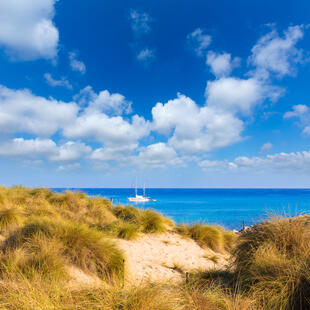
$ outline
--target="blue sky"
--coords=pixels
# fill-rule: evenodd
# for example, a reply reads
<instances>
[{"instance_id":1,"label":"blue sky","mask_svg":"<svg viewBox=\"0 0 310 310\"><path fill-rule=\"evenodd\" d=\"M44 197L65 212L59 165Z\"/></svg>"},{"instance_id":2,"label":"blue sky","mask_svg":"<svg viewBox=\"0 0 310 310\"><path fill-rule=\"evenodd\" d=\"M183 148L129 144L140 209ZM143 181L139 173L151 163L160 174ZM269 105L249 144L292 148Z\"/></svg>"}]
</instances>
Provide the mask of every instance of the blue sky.
<instances>
[{"instance_id":1,"label":"blue sky","mask_svg":"<svg viewBox=\"0 0 310 310\"><path fill-rule=\"evenodd\" d=\"M303 1L178 1L152 1L0 0L0 183L6 185L21 184L29 186L76 187L129 187L136 181L155 187L308 187L310 166L310 38L309 1Z\"/></svg>"}]
</instances>

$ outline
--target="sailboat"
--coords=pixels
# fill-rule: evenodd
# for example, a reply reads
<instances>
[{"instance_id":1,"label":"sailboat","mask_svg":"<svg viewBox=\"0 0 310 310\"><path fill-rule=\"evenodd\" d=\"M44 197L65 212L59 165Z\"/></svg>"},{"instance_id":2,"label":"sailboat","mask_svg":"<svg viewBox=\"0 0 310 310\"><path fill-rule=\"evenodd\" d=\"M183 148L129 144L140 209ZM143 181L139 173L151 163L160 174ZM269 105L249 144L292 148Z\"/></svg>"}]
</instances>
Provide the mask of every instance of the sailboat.
<instances>
[{"instance_id":1,"label":"sailboat","mask_svg":"<svg viewBox=\"0 0 310 310\"><path fill-rule=\"evenodd\" d=\"M128 197L128 200L132 202L146 202L150 201L150 197L146 197L145 192L145 184L143 187L143 195L138 195L137 189L137 185L135 188L135 197Z\"/></svg>"}]
</instances>

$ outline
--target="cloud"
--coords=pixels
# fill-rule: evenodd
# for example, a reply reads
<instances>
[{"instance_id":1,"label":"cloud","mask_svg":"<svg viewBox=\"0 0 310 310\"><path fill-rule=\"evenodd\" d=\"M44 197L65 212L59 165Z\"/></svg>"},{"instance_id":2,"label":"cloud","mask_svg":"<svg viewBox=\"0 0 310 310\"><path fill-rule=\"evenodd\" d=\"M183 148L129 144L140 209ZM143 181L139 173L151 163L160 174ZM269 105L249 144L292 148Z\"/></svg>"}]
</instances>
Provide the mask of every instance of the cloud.
<instances>
[{"instance_id":1,"label":"cloud","mask_svg":"<svg viewBox=\"0 0 310 310\"><path fill-rule=\"evenodd\" d=\"M155 168L163 168L169 165L176 166L180 166L184 165L183 161L178 157L176 151L172 147L168 146L164 143L159 142L154 144L149 145L140 149L138 156L133 159L134 163L140 167Z\"/></svg>"},{"instance_id":2,"label":"cloud","mask_svg":"<svg viewBox=\"0 0 310 310\"><path fill-rule=\"evenodd\" d=\"M138 61L143 63L147 65L154 61L156 57L155 55L155 51L153 48L152 50L148 48L144 48L138 53L137 58Z\"/></svg>"},{"instance_id":3,"label":"cloud","mask_svg":"<svg viewBox=\"0 0 310 310\"><path fill-rule=\"evenodd\" d=\"M233 77L226 77L228 78L223 78L213 81L208 81L206 89L207 106L233 113L239 113L246 116L251 114L253 110L257 105L261 104L263 100L268 99L274 102L278 100L279 97L283 95L283 90L278 87L268 85L254 78L245 79L241 79Z\"/></svg>"},{"instance_id":4,"label":"cloud","mask_svg":"<svg viewBox=\"0 0 310 310\"><path fill-rule=\"evenodd\" d=\"M73 161L79 159L82 155L90 153L92 151L91 147L88 146L83 143L77 142L69 141L58 147L57 152L56 152L48 158L52 161L59 161L57 162L64 161Z\"/></svg>"},{"instance_id":5,"label":"cloud","mask_svg":"<svg viewBox=\"0 0 310 310\"><path fill-rule=\"evenodd\" d=\"M80 168L80 163L72 163L74 164L62 165L57 168L58 171L68 171Z\"/></svg>"},{"instance_id":6,"label":"cloud","mask_svg":"<svg viewBox=\"0 0 310 310\"><path fill-rule=\"evenodd\" d=\"M279 36L278 32L274 29L259 39L258 41L252 49L252 54L247 61L256 68L251 74L264 79L269 78L271 74L278 78L281 78L286 75L294 75L296 71L295 65L303 60L303 54L302 50L295 47L298 41L302 39L304 34L303 29L303 25L298 25L294 26L290 26L284 33L283 37Z\"/></svg>"},{"instance_id":7,"label":"cloud","mask_svg":"<svg viewBox=\"0 0 310 310\"><path fill-rule=\"evenodd\" d=\"M285 172L294 172L298 171L309 172L310 170L310 151L304 151L300 152L294 152L288 153L282 152L271 155L267 155L262 157L253 157L241 156L236 158L232 161L203 161L198 164L206 170L212 169L225 171L228 169L232 169L236 171L255 171L263 173L263 172L272 171L279 173Z\"/></svg>"},{"instance_id":8,"label":"cloud","mask_svg":"<svg viewBox=\"0 0 310 310\"><path fill-rule=\"evenodd\" d=\"M99 149L94 150L90 157L92 159L101 161L112 162L127 162L128 164L129 159L133 152L133 151L137 149L138 145L138 143L134 143L130 144L113 145L109 147L97 148Z\"/></svg>"},{"instance_id":9,"label":"cloud","mask_svg":"<svg viewBox=\"0 0 310 310\"><path fill-rule=\"evenodd\" d=\"M266 152L271 150L273 146L273 144L269 142L265 143L264 143L261 148L260 151L262 152Z\"/></svg>"},{"instance_id":10,"label":"cloud","mask_svg":"<svg viewBox=\"0 0 310 310\"><path fill-rule=\"evenodd\" d=\"M72 70L75 71L82 73L80 74L85 74L86 72L86 68L85 64L81 61L77 59L77 54L74 52L70 52L69 55L70 65Z\"/></svg>"},{"instance_id":11,"label":"cloud","mask_svg":"<svg viewBox=\"0 0 310 310\"><path fill-rule=\"evenodd\" d=\"M77 142L69 141L59 146L51 139L43 139L37 138L33 139L15 138L14 139L0 143L0 156L19 157L31 157L29 158L43 157L51 161L61 162L72 161L79 159L82 155L87 154L91 152L91 148L83 143Z\"/></svg>"},{"instance_id":12,"label":"cloud","mask_svg":"<svg viewBox=\"0 0 310 310\"><path fill-rule=\"evenodd\" d=\"M70 138L85 138L100 142L109 147L114 147L121 144L130 144L135 143L149 134L150 130L149 122L142 117L134 115L128 120L117 114L128 113L131 109L131 103L124 99L126 98L119 94L111 94L107 91L100 92L98 95L93 92L91 87L87 87L76 97L82 107L79 114L71 123L67 123L63 130L64 136ZM82 105L86 103L86 108Z\"/></svg>"},{"instance_id":13,"label":"cloud","mask_svg":"<svg viewBox=\"0 0 310 310\"><path fill-rule=\"evenodd\" d=\"M86 111L77 117L75 121L65 127L63 133L67 138L86 138L103 143L105 145L118 145L124 143L134 143L149 134L149 126L143 117L136 115L133 116L129 122L118 116L110 117L103 113L92 111Z\"/></svg>"},{"instance_id":14,"label":"cloud","mask_svg":"<svg viewBox=\"0 0 310 310\"><path fill-rule=\"evenodd\" d=\"M57 29L53 23L54 11L54 5L57 0L33 0L29 1L13 0L8 1L0 1L0 44L11 57L16 60L33 60L41 58L48 59L52 59L57 56L58 48L59 34Z\"/></svg>"},{"instance_id":15,"label":"cloud","mask_svg":"<svg viewBox=\"0 0 310 310\"><path fill-rule=\"evenodd\" d=\"M284 114L284 119L295 118L296 118L299 120L299 124L302 128L303 126L303 133L307 135L310 135L310 109L307 105L303 105L299 104L301 105L294 105L292 111L289 111Z\"/></svg>"},{"instance_id":16,"label":"cloud","mask_svg":"<svg viewBox=\"0 0 310 310\"><path fill-rule=\"evenodd\" d=\"M26 140L23 138L16 138L7 142L0 144L0 156L16 156L31 157L35 157L41 155L48 155L54 152L56 148L55 142L49 139L38 139L40 138Z\"/></svg>"},{"instance_id":17,"label":"cloud","mask_svg":"<svg viewBox=\"0 0 310 310\"><path fill-rule=\"evenodd\" d=\"M87 87L80 92L75 98L76 102L66 103L52 99L48 99L34 95L28 90L12 90L0 85L0 131L2 136L17 134L30 134L35 135L41 138L49 137L57 133L61 134L67 138L81 139L83 138L102 143L106 147L115 148L123 144L130 145L137 145L138 141L142 138L149 135L150 131L150 123L143 118L137 115L133 115L127 120L118 114L130 113L131 109L131 102L126 101L125 97L119 94L112 94L105 90L96 94L91 87ZM63 159L70 154L75 153L73 147L81 147L81 144L66 144L60 148L61 153L55 155L52 159L57 160L57 158Z\"/></svg>"},{"instance_id":18,"label":"cloud","mask_svg":"<svg viewBox=\"0 0 310 310\"><path fill-rule=\"evenodd\" d=\"M67 124L73 122L78 111L78 106L74 103L66 103L52 99L53 98L47 99L33 94L28 90L13 90L0 85L0 129L1 135L15 133L25 133L34 134L40 137L49 137L61 129Z\"/></svg>"},{"instance_id":19,"label":"cloud","mask_svg":"<svg viewBox=\"0 0 310 310\"><path fill-rule=\"evenodd\" d=\"M59 80L55 80L49 73L45 73L44 76L44 77L46 81L50 86L55 87L59 86L60 87L64 87L70 89L72 89L73 88L69 81L64 78L62 78Z\"/></svg>"},{"instance_id":20,"label":"cloud","mask_svg":"<svg viewBox=\"0 0 310 310\"><path fill-rule=\"evenodd\" d=\"M235 163L226 161L210 160L204 160L200 162L198 162L198 165L203 168L203 170L217 170L215 171L225 170L229 169L230 170L236 169L237 167Z\"/></svg>"},{"instance_id":21,"label":"cloud","mask_svg":"<svg viewBox=\"0 0 310 310\"><path fill-rule=\"evenodd\" d=\"M282 93L281 89L267 85L253 78L248 79L231 78L223 78L208 82L206 89L206 106L200 107L191 99L183 95L178 95L178 98L171 100L164 104L158 102L152 110L153 121L152 126L153 130L166 135L171 135L167 143L184 154L197 154L228 146L242 140L241 134L245 126L244 125L243 117L251 117L255 108L261 104L266 98L275 101Z\"/></svg>"},{"instance_id":22,"label":"cloud","mask_svg":"<svg viewBox=\"0 0 310 310\"><path fill-rule=\"evenodd\" d=\"M148 33L151 29L150 22L151 24L152 19L147 13L140 11L132 9L130 11L130 15L131 25L132 29L136 35L140 35L146 33Z\"/></svg>"},{"instance_id":23,"label":"cloud","mask_svg":"<svg viewBox=\"0 0 310 310\"><path fill-rule=\"evenodd\" d=\"M74 98L79 104L82 107L87 107L87 111L89 112L93 111L94 113L99 112L103 112L107 114L114 115L128 114L132 112L131 106L132 102L126 100L124 96L120 94L116 93L112 94L107 90L102 91L97 94L94 92L91 86L87 86L78 93Z\"/></svg>"},{"instance_id":24,"label":"cloud","mask_svg":"<svg viewBox=\"0 0 310 310\"><path fill-rule=\"evenodd\" d=\"M240 65L241 59L237 57L236 57L232 59L231 54L225 52L221 54L213 52L214 51L209 51L207 55L206 64L210 66L211 70L212 73L218 78L228 76L231 74L232 70Z\"/></svg>"},{"instance_id":25,"label":"cloud","mask_svg":"<svg viewBox=\"0 0 310 310\"><path fill-rule=\"evenodd\" d=\"M204 34L203 30L200 28L198 28L191 33L187 35L187 42L195 51L198 56L203 56L205 51L209 46L211 44L212 38L210 35Z\"/></svg>"},{"instance_id":26,"label":"cloud","mask_svg":"<svg viewBox=\"0 0 310 310\"><path fill-rule=\"evenodd\" d=\"M168 101L166 104L158 103L152 110L153 119L152 128L160 133L168 135L172 134L168 140L168 144L178 150L185 154L191 154L207 152L222 147L227 146L241 140L240 134L244 127L243 122L230 113L224 112L208 106L200 107L191 99L183 95L179 94L177 99Z\"/></svg>"}]
</instances>

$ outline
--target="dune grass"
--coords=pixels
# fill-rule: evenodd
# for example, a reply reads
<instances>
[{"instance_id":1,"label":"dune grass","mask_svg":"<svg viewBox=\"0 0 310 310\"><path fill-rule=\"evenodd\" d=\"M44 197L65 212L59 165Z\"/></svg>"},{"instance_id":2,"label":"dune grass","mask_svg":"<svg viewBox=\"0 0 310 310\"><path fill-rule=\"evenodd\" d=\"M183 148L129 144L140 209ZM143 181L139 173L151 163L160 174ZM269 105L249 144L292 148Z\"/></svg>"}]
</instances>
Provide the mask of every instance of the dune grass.
<instances>
[{"instance_id":1,"label":"dune grass","mask_svg":"<svg viewBox=\"0 0 310 310\"><path fill-rule=\"evenodd\" d=\"M5 231L20 224L21 220L18 209L13 207L7 207L0 209L0 231Z\"/></svg>"},{"instance_id":2,"label":"dune grass","mask_svg":"<svg viewBox=\"0 0 310 310\"><path fill-rule=\"evenodd\" d=\"M96 230L90 228L85 225L70 222L65 220L37 217L29 219L27 223L21 228L12 233L3 243L3 249L4 253L18 249L35 247L38 242L39 235L42 239L55 240L60 243L59 248L61 248L61 255L65 258L67 263L73 264L88 272L95 274L101 278L109 281L122 280L124 272L123 255L121 251L117 249L113 242L105 238L103 234Z\"/></svg>"},{"instance_id":3,"label":"dune grass","mask_svg":"<svg viewBox=\"0 0 310 310\"><path fill-rule=\"evenodd\" d=\"M140 229L138 224L134 223L126 222L122 220L118 220L110 224L105 225L100 229L104 232L112 237L128 240L132 240L136 239L139 235Z\"/></svg>"},{"instance_id":4,"label":"dune grass","mask_svg":"<svg viewBox=\"0 0 310 310\"><path fill-rule=\"evenodd\" d=\"M255 293L266 309L305 309L310 308L310 222L307 216L292 218L282 218L276 219L254 226L242 234L239 239L236 247L233 252L235 260L234 263L240 281L245 288Z\"/></svg>"},{"instance_id":5,"label":"dune grass","mask_svg":"<svg viewBox=\"0 0 310 310\"><path fill-rule=\"evenodd\" d=\"M198 242L202 246L207 247L215 251L221 252L225 250L227 251L231 250L238 236L235 233L226 231L218 226L214 226L196 223L192 225L184 225L186 224L181 225L176 228L177 232L183 235L191 238Z\"/></svg>"},{"instance_id":6,"label":"dune grass","mask_svg":"<svg viewBox=\"0 0 310 310\"><path fill-rule=\"evenodd\" d=\"M173 221L152 210L148 209L144 210L132 207L133 206L116 206L111 209L112 213L119 219L119 224L115 225L109 225L113 229L118 228L118 232L117 236L121 238L128 239L133 239L139 232L146 233L159 233L166 232L169 227L173 227L174 225ZM123 228L121 233L120 228Z\"/></svg>"},{"instance_id":7,"label":"dune grass","mask_svg":"<svg viewBox=\"0 0 310 310\"><path fill-rule=\"evenodd\" d=\"M174 226L173 222L152 210L143 210L129 206L112 206L110 201L103 198L91 198L81 193L68 192L56 194L45 188L31 189L17 186L10 188L0 187L0 229L1 233L0 262L0 309L53 309L170 310L291 310L310 309L310 216L302 216L291 218L275 218L252 227L240 234L226 231L221 227L201 224ZM111 237L132 240L145 233L160 233L170 230L193 239L202 246L211 249L215 252L231 253L231 265L222 270L204 270L191 273L187 283L175 284L169 283L157 285L150 283L143 286L122 286L125 272L123 253L118 248ZM96 276L102 280L100 287L68 287L70 276L66 268L72 265L91 276ZM218 259L217 253L206 256L216 264ZM171 268L182 270L175 264Z\"/></svg>"},{"instance_id":8,"label":"dune grass","mask_svg":"<svg viewBox=\"0 0 310 310\"><path fill-rule=\"evenodd\" d=\"M165 221L161 215L151 210L144 210L141 216L141 220L142 230L144 233L148 233L165 232L167 229L165 225Z\"/></svg>"}]
</instances>

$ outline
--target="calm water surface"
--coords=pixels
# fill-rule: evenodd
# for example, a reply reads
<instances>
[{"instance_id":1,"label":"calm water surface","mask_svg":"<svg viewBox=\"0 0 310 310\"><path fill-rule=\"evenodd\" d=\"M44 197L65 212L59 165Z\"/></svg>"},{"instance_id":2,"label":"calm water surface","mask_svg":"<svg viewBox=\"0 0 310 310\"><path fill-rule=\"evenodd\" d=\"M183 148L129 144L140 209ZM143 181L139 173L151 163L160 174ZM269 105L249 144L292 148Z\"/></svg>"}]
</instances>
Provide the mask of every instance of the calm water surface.
<instances>
[{"instance_id":1,"label":"calm water surface","mask_svg":"<svg viewBox=\"0 0 310 310\"><path fill-rule=\"evenodd\" d=\"M147 189L146 195L157 201L151 201L147 203L132 204L141 208L152 208L173 219L178 223L192 223L198 221L202 222L222 225L229 229L240 229L244 219L247 226L258 222L266 218L270 214L280 214L295 215L301 213L310 213L310 189L155 189ZM129 204L128 197L134 195L134 189L116 188L111 189L87 188L76 189L70 189L76 191L80 191L92 196L98 196L113 199L114 204ZM59 191L67 190L62 188L52 190ZM138 190L141 194L143 190Z\"/></svg>"}]
</instances>

